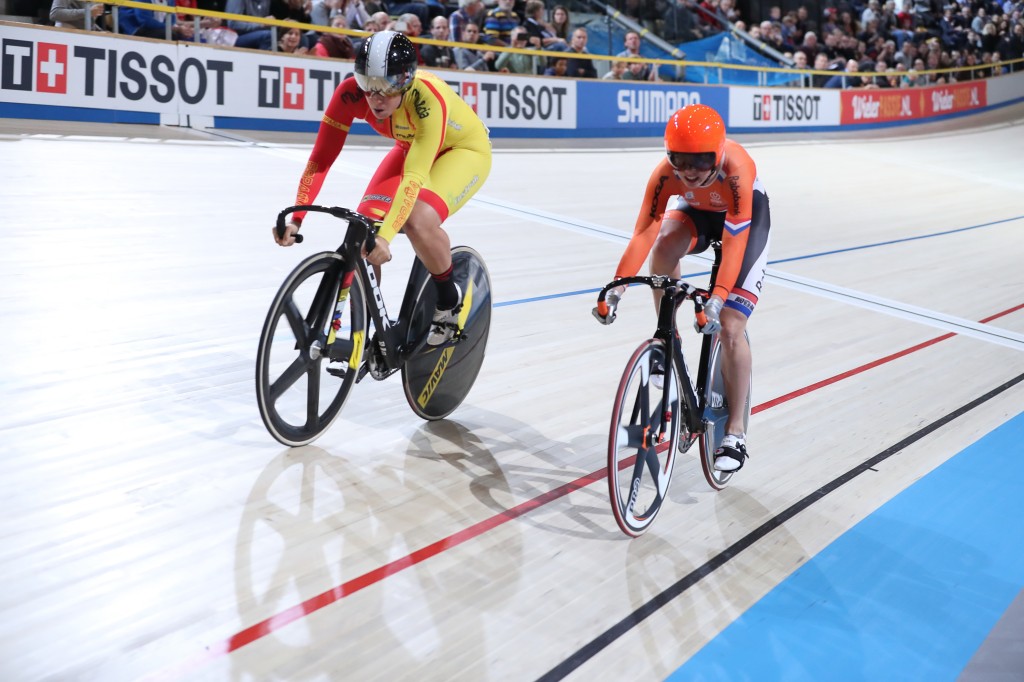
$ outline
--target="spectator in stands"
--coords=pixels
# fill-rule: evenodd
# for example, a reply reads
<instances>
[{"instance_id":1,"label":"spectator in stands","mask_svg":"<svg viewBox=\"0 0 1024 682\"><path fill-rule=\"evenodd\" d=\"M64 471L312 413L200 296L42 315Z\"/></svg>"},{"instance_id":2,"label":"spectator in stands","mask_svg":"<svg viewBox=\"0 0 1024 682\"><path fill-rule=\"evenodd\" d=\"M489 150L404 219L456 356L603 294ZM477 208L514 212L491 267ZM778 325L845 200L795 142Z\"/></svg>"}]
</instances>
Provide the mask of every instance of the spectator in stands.
<instances>
[{"instance_id":1,"label":"spectator in stands","mask_svg":"<svg viewBox=\"0 0 1024 682\"><path fill-rule=\"evenodd\" d=\"M534 57L528 54L508 52L502 52L498 57L495 64L497 71L519 74L536 74L534 63ZM527 39L528 35L525 28L516 26L512 31L510 37L511 47L523 49L528 47Z\"/></svg>"},{"instance_id":2,"label":"spectator in stands","mask_svg":"<svg viewBox=\"0 0 1024 682\"><path fill-rule=\"evenodd\" d=\"M808 61L806 53L799 50L792 55L793 63L793 68L798 69L808 69Z\"/></svg>"},{"instance_id":3,"label":"spectator in stands","mask_svg":"<svg viewBox=\"0 0 1024 682\"><path fill-rule=\"evenodd\" d=\"M814 67L814 71L827 71L831 70L831 64L829 58L824 52L820 52L815 58ZM816 74L812 76L812 86L818 88L822 88L832 76L824 74Z\"/></svg>"},{"instance_id":4,"label":"spectator in stands","mask_svg":"<svg viewBox=\"0 0 1024 682\"><path fill-rule=\"evenodd\" d=\"M616 56L628 60L642 57L640 50L641 39L639 34L635 31L628 31L625 35L624 44L625 49ZM631 78L634 80L648 80L652 81L656 79L656 71L651 64L639 63L639 69L635 72L631 68L631 73L635 73L639 73L640 78Z\"/></svg>"},{"instance_id":5,"label":"spectator in stands","mask_svg":"<svg viewBox=\"0 0 1024 682\"><path fill-rule=\"evenodd\" d=\"M511 44L511 31L521 23L519 15L513 10L514 0L497 0L497 5L486 13L484 24L484 35L487 42L492 45L505 46Z\"/></svg>"},{"instance_id":6,"label":"spectator in stands","mask_svg":"<svg viewBox=\"0 0 1024 682\"><path fill-rule=\"evenodd\" d=\"M926 60L926 67L928 71L933 71L941 68L940 59L940 52L936 50L930 50L927 55ZM940 73L927 73L927 85L942 85L947 83L947 78L946 74Z\"/></svg>"},{"instance_id":7,"label":"spectator in stands","mask_svg":"<svg viewBox=\"0 0 1024 682\"><path fill-rule=\"evenodd\" d=\"M622 80L637 81L648 81L649 77L643 67L647 65L640 62L628 62L625 73L623 73L621 78Z\"/></svg>"},{"instance_id":8,"label":"spectator in stands","mask_svg":"<svg viewBox=\"0 0 1024 682\"><path fill-rule=\"evenodd\" d=\"M50 20L58 27L85 29L86 15L90 17L91 30L100 30L104 27L100 26L105 6L101 3L92 4L86 0L53 0L49 15Z\"/></svg>"},{"instance_id":9,"label":"spectator in stands","mask_svg":"<svg viewBox=\"0 0 1024 682\"><path fill-rule=\"evenodd\" d=\"M570 49L566 52L568 61L567 68L567 75L580 78L597 78L596 70L590 58L578 57L574 55L586 55L590 54L586 47L588 39L588 34L585 28L579 27L573 32L570 44Z\"/></svg>"},{"instance_id":10,"label":"spectator in stands","mask_svg":"<svg viewBox=\"0 0 1024 682\"><path fill-rule=\"evenodd\" d=\"M798 52L804 53L807 62L812 62L816 57L817 53L821 50L821 46L819 45L817 35L813 32L807 32L804 37L802 44L797 48Z\"/></svg>"},{"instance_id":11,"label":"spectator in stands","mask_svg":"<svg viewBox=\"0 0 1024 682\"><path fill-rule=\"evenodd\" d=\"M859 62L855 59L851 59L847 61L844 73L833 76L825 83L824 88L860 88L863 84L862 79L858 76L851 75L860 72Z\"/></svg>"},{"instance_id":12,"label":"spectator in stands","mask_svg":"<svg viewBox=\"0 0 1024 682\"><path fill-rule=\"evenodd\" d=\"M270 50L271 46L272 35L269 26L260 23L229 20L228 27L236 32L238 37L235 43L235 47ZM274 18L271 12L271 0L228 0L225 9L225 13L264 18Z\"/></svg>"},{"instance_id":13,"label":"spectator in stands","mask_svg":"<svg viewBox=\"0 0 1024 682\"><path fill-rule=\"evenodd\" d=\"M342 16L345 20L343 28L362 29L370 17L363 0L313 0L310 16L311 23L322 25L335 25L331 23L335 17Z\"/></svg>"},{"instance_id":14,"label":"spectator in stands","mask_svg":"<svg viewBox=\"0 0 1024 682\"><path fill-rule=\"evenodd\" d=\"M462 70L477 71L496 71L495 63L498 55L493 51L459 47L454 49L457 67ZM474 23L466 23L460 42L481 45L486 45L481 40L479 27Z\"/></svg>"},{"instance_id":15,"label":"spectator in stands","mask_svg":"<svg viewBox=\"0 0 1024 682\"><path fill-rule=\"evenodd\" d=\"M612 63L610 70L601 78L605 80L624 80L624 76L627 72L627 64L623 61L616 61Z\"/></svg>"},{"instance_id":16,"label":"spectator in stands","mask_svg":"<svg viewBox=\"0 0 1024 682\"><path fill-rule=\"evenodd\" d=\"M421 54L427 66L438 68L454 68L456 64L454 51L450 46L430 45L422 45ZM443 41L449 41L449 20L443 16L436 16L431 21L431 36L434 40Z\"/></svg>"},{"instance_id":17,"label":"spectator in stands","mask_svg":"<svg viewBox=\"0 0 1024 682\"><path fill-rule=\"evenodd\" d=\"M702 38L703 36L691 11L686 7L685 0L668 0L668 5L662 17L663 21L662 37L672 43L686 42Z\"/></svg>"},{"instance_id":18,"label":"spectator in stands","mask_svg":"<svg viewBox=\"0 0 1024 682\"><path fill-rule=\"evenodd\" d=\"M544 75L549 76L567 76L568 60L562 56L551 60L551 64L545 69Z\"/></svg>"},{"instance_id":19,"label":"spectator in stands","mask_svg":"<svg viewBox=\"0 0 1024 682\"><path fill-rule=\"evenodd\" d=\"M363 27L363 30L369 32L371 36L374 33L384 30L383 25L379 21L376 14L374 14L366 21ZM370 35L356 38L357 37L351 38L354 52L357 55L364 42L369 39Z\"/></svg>"},{"instance_id":20,"label":"spectator in stands","mask_svg":"<svg viewBox=\"0 0 1024 682\"><path fill-rule=\"evenodd\" d=\"M350 38L342 34L323 32L319 37L313 51L317 56L341 59L353 59L355 54L355 48ZM346 28L347 20L345 14L337 14L331 20L331 26L335 28Z\"/></svg>"},{"instance_id":21,"label":"spectator in stands","mask_svg":"<svg viewBox=\"0 0 1024 682\"><path fill-rule=\"evenodd\" d=\"M543 0L527 0L525 7L526 18L522 26L527 30L529 46L535 49L544 49L564 51L569 48L567 42L557 35L553 26L544 20L545 9Z\"/></svg>"},{"instance_id":22,"label":"spectator in stands","mask_svg":"<svg viewBox=\"0 0 1024 682\"><path fill-rule=\"evenodd\" d=\"M1004 36L999 45L999 51L1004 60L1010 60L1021 59L1024 55L1024 24L1019 19L1013 27L1012 34ZM1010 68L1016 71L1024 70L1024 65L1019 63Z\"/></svg>"},{"instance_id":23,"label":"spectator in stands","mask_svg":"<svg viewBox=\"0 0 1024 682\"><path fill-rule=\"evenodd\" d=\"M449 17L449 35L456 41L461 41L465 27L468 23L472 23L479 27L483 21L484 15L484 3L480 0L459 0L459 9L452 13Z\"/></svg>"},{"instance_id":24,"label":"spectator in stands","mask_svg":"<svg viewBox=\"0 0 1024 682\"><path fill-rule=\"evenodd\" d=\"M167 37L166 21L170 21L171 27L170 38L176 40L193 40L193 28L191 24L185 23L178 24L174 13L160 12L153 10L125 7L120 7L118 18L120 32L127 35L162 39ZM150 4L159 4L166 7L163 3L155 3L151 0L138 0Z\"/></svg>"},{"instance_id":25,"label":"spectator in stands","mask_svg":"<svg viewBox=\"0 0 1024 682\"><path fill-rule=\"evenodd\" d=\"M805 37L808 32L818 33L818 27L817 22L810 18L806 6L802 5L796 9L797 27Z\"/></svg>"},{"instance_id":26,"label":"spectator in stands","mask_svg":"<svg viewBox=\"0 0 1024 682\"><path fill-rule=\"evenodd\" d=\"M308 54L310 50L302 44L303 36L303 32L297 27L289 27L279 31L278 50L283 53L297 55Z\"/></svg>"},{"instance_id":27,"label":"spectator in stands","mask_svg":"<svg viewBox=\"0 0 1024 682\"><path fill-rule=\"evenodd\" d=\"M570 14L568 8L562 5L555 5L552 9L552 18L550 24L554 30L556 36L562 39L567 46L570 41L569 35L570 33Z\"/></svg>"},{"instance_id":28,"label":"spectator in stands","mask_svg":"<svg viewBox=\"0 0 1024 682\"><path fill-rule=\"evenodd\" d=\"M407 12L400 15L392 25L392 30L400 33L410 38L418 37L422 32L422 25L417 14L411 12ZM416 56L418 65L424 65L425 61L421 53L421 44L417 42L412 43Z\"/></svg>"}]
</instances>

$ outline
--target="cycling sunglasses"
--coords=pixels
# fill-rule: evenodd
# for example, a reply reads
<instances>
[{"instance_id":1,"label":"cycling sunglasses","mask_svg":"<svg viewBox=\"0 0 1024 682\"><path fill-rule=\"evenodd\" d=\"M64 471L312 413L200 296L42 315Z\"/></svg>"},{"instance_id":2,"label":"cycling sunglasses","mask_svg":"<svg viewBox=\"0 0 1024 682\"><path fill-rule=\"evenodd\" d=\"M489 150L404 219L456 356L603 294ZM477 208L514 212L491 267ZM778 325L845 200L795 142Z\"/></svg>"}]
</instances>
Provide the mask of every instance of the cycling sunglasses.
<instances>
[{"instance_id":1,"label":"cycling sunglasses","mask_svg":"<svg viewBox=\"0 0 1024 682\"><path fill-rule=\"evenodd\" d=\"M716 165L714 152L691 153L675 152L667 152L667 156L670 163L676 170L683 170L690 169L698 171L708 171L714 169Z\"/></svg>"}]
</instances>

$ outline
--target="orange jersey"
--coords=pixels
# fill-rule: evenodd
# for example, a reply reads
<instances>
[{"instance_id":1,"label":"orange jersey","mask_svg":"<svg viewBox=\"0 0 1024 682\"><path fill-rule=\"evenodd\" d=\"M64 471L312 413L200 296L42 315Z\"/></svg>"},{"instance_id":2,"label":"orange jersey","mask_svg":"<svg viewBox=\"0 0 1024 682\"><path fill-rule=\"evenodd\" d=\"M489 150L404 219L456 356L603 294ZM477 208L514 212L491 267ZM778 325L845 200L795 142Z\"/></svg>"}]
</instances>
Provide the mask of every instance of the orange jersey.
<instances>
[{"instance_id":1,"label":"orange jersey","mask_svg":"<svg viewBox=\"0 0 1024 682\"><path fill-rule=\"evenodd\" d=\"M644 198L634 229L634 233L616 271L616 278L636 275L649 253L658 235L669 199L674 196L681 196L694 209L716 213L724 213L724 228L722 232L722 261L718 274L714 293L725 300L735 285L742 266L751 224L754 188L761 189L754 161L741 145L731 140L726 140L724 163L716 178L707 187L691 188L684 184L666 158L662 159L649 177Z\"/></svg>"}]
</instances>

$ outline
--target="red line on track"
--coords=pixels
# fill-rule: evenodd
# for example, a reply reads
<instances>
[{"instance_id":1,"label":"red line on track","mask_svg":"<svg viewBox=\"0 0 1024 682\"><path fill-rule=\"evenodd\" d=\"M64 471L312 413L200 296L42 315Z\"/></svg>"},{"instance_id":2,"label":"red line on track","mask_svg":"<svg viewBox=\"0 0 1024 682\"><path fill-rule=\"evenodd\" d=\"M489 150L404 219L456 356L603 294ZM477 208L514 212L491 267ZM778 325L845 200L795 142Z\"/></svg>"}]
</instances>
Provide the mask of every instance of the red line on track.
<instances>
[{"instance_id":1,"label":"red line on track","mask_svg":"<svg viewBox=\"0 0 1024 682\"><path fill-rule=\"evenodd\" d=\"M607 468L602 468L484 520L399 559L361 575L247 628L218 644L211 647L201 656L178 670L193 669L212 659L235 651L299 619L401 571L466 542L531 511L602 479L607 475ZM752 413L757 413L936 344L953 337L956 333L948 333L937 337L763 403L752 408ZM979 321L985 323L1024 308L1023 303Z\"/></svg>"}]
</instances>

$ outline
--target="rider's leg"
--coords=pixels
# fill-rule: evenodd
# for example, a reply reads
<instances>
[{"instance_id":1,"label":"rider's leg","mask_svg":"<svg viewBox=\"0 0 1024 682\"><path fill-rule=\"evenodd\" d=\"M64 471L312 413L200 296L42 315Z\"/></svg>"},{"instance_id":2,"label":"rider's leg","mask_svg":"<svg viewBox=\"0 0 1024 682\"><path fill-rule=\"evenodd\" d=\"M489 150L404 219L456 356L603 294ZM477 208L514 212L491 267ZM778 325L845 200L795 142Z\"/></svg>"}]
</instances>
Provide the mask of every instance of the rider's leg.
<instances>
[{"instance_id":1,"label":"rider's leg","mask_svg":"<svg viewBox=\"0 0 1024 682\"><path fill-rule=\"evenodd\" d=\"M697 241L696 228L692 221L681 212L672 211L667 214L662 222L658 236L652 248L650 262L651 274L668 276L676 278L680 276L680 260L693 249ZM659 308L663 292L659 290L653 290L656 312Z\"/></svg>"},{"instance_id":2,"label":"rider's leg","mask_svg":"<svg viewBox=\"0 0 1024 682\"><path fill-rule=\"evenodd\" d=\"M726 433L740 436L744 435L747 401L752 363L752 352L744 334L748 317L742 313L730 308L724 308L721 313L722 326L719 336L722 346L722 370L727 400L729 407L729 417L725 428Z\"/></svg>"},{"instance_id":3,"label":"rider's leg","mask_svg":"<svg viewBox=\"0 0 1024 682\"><path fill-rule=\"evenodd\" d=\"M431 275L437 288L439 309L447 310L456 306L459 301L455 285L451 278L452 263L450 239L441 226L441 218L433 207L422 201L417 201L403 230L408 237L415 252Z\"/></svg>"}]
</instances>

